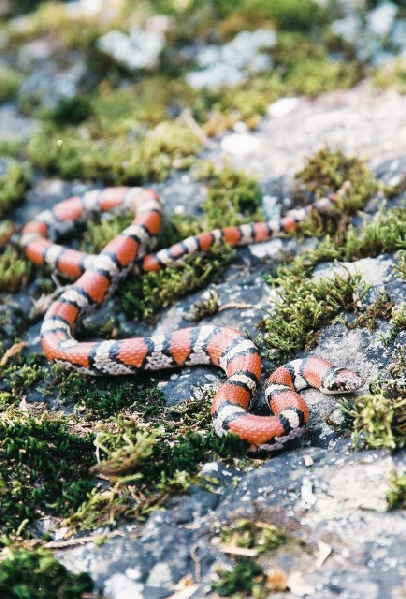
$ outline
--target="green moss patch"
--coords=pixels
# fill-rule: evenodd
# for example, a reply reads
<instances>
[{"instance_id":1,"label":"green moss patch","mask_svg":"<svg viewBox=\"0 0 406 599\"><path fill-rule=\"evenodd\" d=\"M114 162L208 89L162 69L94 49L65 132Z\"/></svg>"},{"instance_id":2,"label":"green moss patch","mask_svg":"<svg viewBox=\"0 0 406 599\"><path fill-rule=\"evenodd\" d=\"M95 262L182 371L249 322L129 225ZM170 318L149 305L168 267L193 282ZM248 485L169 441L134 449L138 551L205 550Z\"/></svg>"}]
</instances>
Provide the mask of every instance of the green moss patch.
<instances>
[{"instance_id":1,"label":"green moss patch","mask_svg":"<svg viewBox=\"0 0 406 599\"><path fill-rule=\"evenodd\" d=\"M363 160L356 157L348 157L340 150L333 150L327 146L323 146L319 151L306 159L304 169L295 175L295 199L301 200L301 193L311 192L318 197L323 197L331 193L337 193L337 209L348 211L351 215L362 208L367 200L378 190L378 182Z\"/></svg>"},{"instance_id":2,"label":"green moss patch","mask_svg":"<svg viewBox=\"0 0 406 599\"><path fill-rule=\"evenodd\" d=\"M31 137L28 148L28 155L32 163L49 173L58 174L65 178L73 178L100 179L107 183L134 185L142 183L149 179L162 180L167 178L172 168L185 168L190 165L190 161L201 149L201 141L187 126L176 123L162 122L157 128L149 132L132 144L125 139L117 140L113 145L109 140L97 139L89 139L80 135L78 131L67 129L62 132L49 128L44 132L35 134Z\"/></svg>"},{"instance_id":3,"label":"green moss patch","mask_svg":"<svg viewBox=\"0 0 406 599\"><path fill-rule=\"evenodd\" d=\"M0 249L0 292L15 293L25 288L30 276L31 270L31 263L24 258L19 251L11 246L7 246L2 253Z\"/></svg>"},{"instance_id":4,"label":"green moss patch","mask_svg":"<svg viewBox=\"0 0 406 599\"><path fill-rule=\"evenodd\" d=\"M390 475L390 486L387 493L387 501L389 510L398 509L406 509L406 474L399 470L393 469Z\"/></svg>"},{"instance_id":5,"label":"green moss patch","mask_svg":"<svg viewBox=\"0 0 406 599\"><path fill-rule=\"evenodd\" d=\"M229 263L234 255L228 246L220 245L212 248L203 254L192 254L180 262L174 263L157 272L146 273L140 277L126 279L119 291L123 301L123 307L127 314L133 317L134 315L147 322L154 322L162 309L170 305L178 299L203 288L210 283L217 281L223 272L225 264Z\"/></svg>"},{"instance_id":6,"label":"green moss patch","mask_svg":"<svg viewBox=\"0 0 406 599\"><path fill-rule=\"evenodd\" d=\"M27 164L20 163L16 161L11 161L7 166L7 172L0 177L0 218L3 218L6 213L13 208L24 201L25 194L30 184L31 176L31 171Z\"/></svg>"},{"instance_id":7,"label":"green moss patch","mask_svg":"<svg viewBox=\"0 0 406 599\"><path fill-rule=\"evenodd\" d=\"M2 371L2 379L11 389L0 394L0 408L2 412L0 437L0 531L14 539L32 536L32 524L45 515L56 517L56 523L64 518L67 525L90 529L107 523L113 524L124 519L144 519L149 512L162 504L172 493L186 490L191 482L204 483L195 478L203 463L215 459L232 460L235 467L237 456L245 456L247 444L232 436L220 439L212 429L210 410L212 393L204 391L202 401L194 400L166 409L163 396L153 379L140 381L138 377L103 377L90 379L75 372L69 373L57 366L47 365L42 357L32 358L17 354ZM21 401L23 395L30 397L33 391L40 391L44 397L57 395L68 414L55 416L47 411L46 405Z\"/></svg>"},{"instance_id":8,"label":"green moss patch","mask_svg":"<svg viewBox=\"0 0 406 599\"><path fill-rule=\"evenodd\" d=\"M93 589L93 584L90 576L86 573L75 574L69 571L54 558L51 552L41 549L30 551L24 549L8 550L7 557L0 562L0 596L5 599L84 599L93 597L96 599L96 595L90 594Z\"/></svg>"},{"instance_id":9,"label":"green moss patch","mask_svg":"<svg viewBox=\"0 0 406 599\"><path fill-rule=\"evenodd\" d=\"M384 448L391 451L405 446L406 438L406 420L405 416L406 390L400 381L378 381L371 386L371 393L357 397L353 404L348 401L342 402L341 408L351 432L351 437L356 448Z\"/></svg>"},{"instance_id":10,"label":"green moss patch","mask_svg":"<svg viewBox=\"0 0 406 599\"><path fill-rule=\"evenodd\" d=\"M286 356L303 349L307 350L313 348L317 343L319 329L334 321L342 312L355 310L359 300L363 298L367 289L359 275L342 276L336 275L332 278L312 279L303 279L292 276L281 276L268 280L275 288L278 295L267 310L267 314L261 323L262 332L260 339L271 352L279 352Z\"/></svg>"},{"instance_id":11,"label":"green moss patch","mask_svg":"<svg viewBox=\"0 0 406 599\"><path fill-rule=\"evenodd\" d=\"M300 233L310 235L332 234L336 246L341 245L345 242L350 216L362 209L368 200L380 191L380 185L363 160L356 157L348 157L340 150L333 150L324 145L319 151L306 159L304 169L296 174L292 196L294 204L300 203L304 204L327 197L334 197L334 205L319 211L313 211L299 228Z\"/></svg>"},{"instance_id":12,"label":"green moss patch","mask_svg":"<svg viewBox=\"0 0 406 599\"><path fill-rule=\"evenodd\" d=\"M372 79L374 84L378 87L384 89L392 88L403 94L406 92L406 63L403 57L388 63L378 69Z\"/></svg>"},{"instance_id":13,"label":"green moss patch","mask_svg":"<svg viewBox=\"0 0 406 599\"><path fill-rule=\"evenodd\" d=\"M373 258L383 253L406 249L406 206L402 205L389 209L384 208L371 220L364 220L359 229L350 225L346 234L339 245L329 234L325 236L316 249L307 251L300 255L295 257L289 265L281 266L278 270L278 275L285 277L293 276L302 277L310 276L315 266L320 263L337 261L342 262L354 262L360 259L369 257ZM402 277L403 265L401 257L397 267L398 274Z\"/></svg>"},{"instance_id":14,"label":"green moss patch","mask_svg":"<svg viewBox=\"0 0 406 599\"><path fill-rule=\"evenodd\" d=\"M363 328L365 327L372 331L376 330L379 320L384 320L389 321L392 316L392 312L394 305L389 295L384 292L380 292L375 302L366 308L365 312L350 323L349 321L345 323L348 329L354 329L359 327Z\"/></svg>"},{"instance_id":15,"label":"green moss patch","mask_svg":"<svg viewBox=\"0 0 406 599\"><path fill-rule=\"evenodd\" d=\"M0 104L4 102L12 100L15 96L20 85L22 81L22 77L19 73L1 66L0 71Z\"/></svg>"},{"instance_id":16,"label":"green moss patch","mask_svg":"<svg viewBox=\"0 0 406 599\"><path fill-rule=\"evenodd\" d=\"M133 416L119 417L98 434L95 442L100 462L91 471L110 481L109 487L99 487L94 489L85 503L65 522L69 525L80 525L81 529L86 528L93 528L105 523L115 524L121 518L133 518L144 519L150 511L160 506L171 493L187 490L190 483L196 481L195 475L203 463L219 457L225 459L245 455L247 444L232 436L219 438L212 429L208 402L202 406L192 400L187 405L164 410L151 419L148 425Z\"/></svg>"},{"instance_id":17,"label":"green moss patch","mask_svg":"<svg viewBox=\"0 0 406 599\"><path fill-rule=\"evenodd\" d=\"M211 162L201 164L198 174L199 179L207 183L208 187L208 193L203 205L205 219L204 223L208 230L228 226L238 225L255 220L263 220L263 214L261 210L261 200L262 194L257 179L246 174L235 170L227 165L222 169L217 169Z\"/></svg>"},{"instance_id":18,"label":"green moss patch","mask_svg":"<svg viewBox=\"0 0 406 599\"><path fill-rule=\"evenodd\" d=\"M229 526L222 526L220 530L220 534L219 538L221 542L227 545L231 544L249 549L255 549L258 554L272 552L276 550L281 545L287 541L287 533L282 529L270 524L259 523L246 519L240 519L235 521Z\"/></svg>"},{"instance_id":19,"label":"green moss patch","mask_svg":"<svg viewBox=\"0 0 406 599\"><path fill-rule=\"evenodd\" d=\"M44 510L62 515L68 515L70 511L78 508L82 503L93 486L87 472L94 459L92 438L88 434L81 437L70 432L63 421L48 416L41 419L32 418L20 412L9 412L0 425L0 445L2 457L0 461L0 527L4 534L26 534L25 527L43 515Z\"/></svg>"},{"instance_id":20,"label":"green moss patch","mask_svg":"<svg viewBox=\"0 0 406 599\"><path fill-rule=\"evenodd\" d=\"M241 592L251 597L255 591L257 597L264 577L264 573L262 568L257 562L246 558L239 559L231 570L222 568L218 570L218 575L219 581L212 583L212 589L217 592L220 596L230 596L237 592Z\"/></svg>"}]
</instances>

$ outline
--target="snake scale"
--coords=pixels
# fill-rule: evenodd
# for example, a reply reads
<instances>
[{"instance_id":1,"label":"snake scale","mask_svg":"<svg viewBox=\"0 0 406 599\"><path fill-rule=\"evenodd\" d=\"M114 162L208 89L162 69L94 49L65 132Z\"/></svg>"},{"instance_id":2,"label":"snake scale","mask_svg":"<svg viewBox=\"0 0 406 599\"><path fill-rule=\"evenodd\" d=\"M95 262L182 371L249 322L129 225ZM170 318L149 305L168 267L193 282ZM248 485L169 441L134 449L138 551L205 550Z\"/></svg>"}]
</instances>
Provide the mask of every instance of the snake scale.
<instances>
[{"instance_id":1,"label":"snake scale","mask_svg":"<svg viewBox=\"0 0 406 599\"><path fill-rule=\"evenodd\" d=\"M223 369L228 377L215 394L212 405L213 426L220 436L230 432L248 441L251 450L271 451L282 448L286 442L298 436L309 418L309 411L299 391L310 385L325 394L350 393L359 388L363 382L359 375L349 369L337 367L317 356L294 360L279 368L266 380L265 393L272 415L263 417L248 412L249 404L259 388L261 376L261 359L258 349L244 334L231 328L210 325L181 329L165 335L100 341L76 341L74 334L75 323L87 313L98 308L114 291L119 281L135 268L140 272L157 271L164 265L180 259L187 254L208 249L217 242L222 241L234 247L243 246L269 239L279 233L293 231L312 209L322 208L330 199L290 211L284 218L224 228L190 237L168 249L150 253L156 245L161 223L161 202L157 193L147 189L118 187L86 192L82 197L72 197L42 212L23 227L20 243L29 259L36 264L47 264L62 274L75 280L47 310L41 329L41 339L44 352L49 360L90 375L126 375L143 371L195 365L215 365ZM108 243L99 255L91 255L56 244L53 240L61 233L70 231L76 221L85 221L94 213L108 211L118 207L134 210L135 217L130 226Z\"/></svg>"}]
</instances>

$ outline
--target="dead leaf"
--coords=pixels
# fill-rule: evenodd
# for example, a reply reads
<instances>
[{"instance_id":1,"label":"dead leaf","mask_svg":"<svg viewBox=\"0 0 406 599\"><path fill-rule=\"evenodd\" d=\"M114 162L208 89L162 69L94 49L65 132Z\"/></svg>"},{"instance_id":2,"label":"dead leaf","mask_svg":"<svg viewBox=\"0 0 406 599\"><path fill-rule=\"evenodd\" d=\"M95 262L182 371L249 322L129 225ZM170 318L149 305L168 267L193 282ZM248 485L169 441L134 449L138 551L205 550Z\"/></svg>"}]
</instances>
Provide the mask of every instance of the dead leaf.
<instances>
[{"instance_id":1,"label":"dead leaf","mask_svg":"<svg viewBox=\"0 0 406 599\"><path fill-rule=\"evenodd\" d=\"M273 569L266 571L266 587L271 590L276 591L286 591L288 584L288 574L284 571L280 569Z\"/></svg>"},{"instance_id":2,"label":"dead leaf","mask_svg":"<svg viewBox=\"0 0 406 599\"><path fill-rule=\"evenodd\" d=\"M26 395L24 395L21 400L18 407L19 407L19 410L28 412L28 405L29 405L27 401Z\"/></svg>"},{"instance_id":3,"label":"dead leaf","mask_svg":"<svg viewBox=\"0 0 406 599\"><path fill-rule=\"evenodd\" d=\"M310 467L314 465L314 462L312 458L309 454L306 454L304 457L304 463L306 467Z\"/></svg>"},{"instance_id":4,"label":"dead leaf","mask_svg":"<svg viewBox=\"0 0 406 599\"><path fill-rule=\"evenodd\" d=\"M253 308L253 304L240 303L236 303L230 302L219 307L218 312L220 312L224 310L232 308L237 309L246 309Z\"/></svg>"},{"instance_id":5,"label":"dead leaf","mask_svg":"<svg viewBox=\"0 0 406 599\"><path fill-rule=\"evenodd\" d=\"M180 589L166 599L188 599L198 590L199 586L198 584L192 584L190 577L186 576L174 587ZM178 587L182 586L183 588Z\"/></svg>"},{"instance_id":6,"label":"dead leaf","mask_svg":"<svg viewBox=\"0 0 406 599\"><path fill-rule=\"evenodd\" d=\"M228 545L219 543L219 549L223 552L232 555L251 557L255 557L259 555L257 551L258 550L241 547L236 546L238 545Z\"/></svg>"},{"instance_id":7,"label":"dead leaf","mask_svg":"<svg viewBox=\"0 0 406 599\"><path fill-rule=\"evenodd\" d=\"M318 544L318 548L316 565L316 569L319 569L332 552L333 550L331 546L324 542L320 540Z\"/></svg>"}]
</instances>

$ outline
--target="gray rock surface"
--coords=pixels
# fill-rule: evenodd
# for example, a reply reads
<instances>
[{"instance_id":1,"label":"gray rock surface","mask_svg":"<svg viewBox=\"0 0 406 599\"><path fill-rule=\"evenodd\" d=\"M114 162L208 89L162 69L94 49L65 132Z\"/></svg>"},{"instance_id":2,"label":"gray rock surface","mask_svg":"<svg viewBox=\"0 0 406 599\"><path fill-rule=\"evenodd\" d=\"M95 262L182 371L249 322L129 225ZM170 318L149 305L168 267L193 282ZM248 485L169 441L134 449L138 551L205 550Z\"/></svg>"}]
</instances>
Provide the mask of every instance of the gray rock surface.
<instances>
[{"instance_id":1,"label":"gray rock surface","mask_svg":"<svg viewBox=\"0 0 406 599\"><path fill-rule=\"evenodd\" d=\"M88 571L108 599L148 599L169 597L176 592L176 584L189 575L195 585L192 598L217 597L211 590L218 566L230 566L233 560L221 550L215 540L220 525L231 523L235 518L246 517L283 526L293 538L306 544L298 552L282 546L276 555L261 557L263 569L280 568L290 575L290 592L271 594L278 599L305 596L320 599L383 599L402 596L406 572L406 521L402 512L387 512L386 497L390 470L393 466L406 470L406 451L402 450L392 456L384 451L354 452L349 442L331 426L340 419L335 397L325 397L315 390L305 390L304 395L311 411L311 419L302 438L290 449L263 462L254 461L252 470L243 472L214 463L204 465L201 476L219 480L216 492L211 493L193 485L188 495L171 498L164 510L152 514L145 525L119 526L101 546L88 541L59 551L58 557L69 568ZM374 94L365 86L352 90L329 94L315 101L301 100L297 108L281 118L265 118L259 131L253 135L263 142L259 151L244 161L245 169L260 175L265 195L276 198L272 206L281 207L291 173L303 165L303 156L319 149L324 133L332 143L343 142L344 150L373 156L372 167L383 180L396 182L406 171L404 136L406 99L393 92ZM270 262L279 248L298 247L292 240L277 240L240 251L238 261L228 269L225 281L219 284L220 303L249 303L252 307L223 311L210 319L217 324L231 325L254 333L270 291L262 281L264 249ZM366 329L349 330L339 322L324 329L315 353L338 364L355 368L365 377L365 392L373 379L390 377L389 369L398 348L403 351L404 333L388 346L383 341L393 326L381 320L373 334ZM385 255L345 266L360 273L372 287L367 300L372 304L379 290L385 289L397 305L405 296L405 283L396 277L392 267L394 256ZM216 385L224 376L214 369L198 367L164 375L161 387L169 405L195 394L198 383ZM196 200L194 179L176 175L158 187L171 209L183 204L191 211L197 211L202 195ZM161 333L186 325L183 315L201 294L197 293L165 312L154 332ZM316 269L315 276L331 276L335 267L324 265ZM219 161L222 153L216 144L205 153ZM328 555L323 561L319 557L327 545ZM237 166L244 166L238 158L231 157ZM256 409L263 409L262 399L258 399Z\"/></svg>"},{"instance_id":2,"label":"gray rock surface","mask_svg":"<svg viewBox=\"0 0 406 599\"><path fill-rule=\"evenodd\" d=\"M261 52L261 48L270 48L276 44L276 34L274 30L264 29L253 31L241 31L229 43L221 45L207 45L200 49L196 57L200 70L188 74L186 78L190 86L196 89L207 88L216 89L222 86L235 86L247 80L249 73L257 73L269 70L271 63L269 56Z\"/></svg>"},{"instance_id":3,"label":"gray rock surface","mask_svg":"<svg viewBox=\"0 0 406 599\"><path fill-rule=\"evenodd\" d=\"M120 31L112 30L102 36L98 42L100 50L110 56L116 61L132 72L145 69L150 69L156 67L158 63L160 53L165 43L165 38L163 32L150 30L150 31L137 28L133 28L128 35Z\"/></svg>"}]
</instances>

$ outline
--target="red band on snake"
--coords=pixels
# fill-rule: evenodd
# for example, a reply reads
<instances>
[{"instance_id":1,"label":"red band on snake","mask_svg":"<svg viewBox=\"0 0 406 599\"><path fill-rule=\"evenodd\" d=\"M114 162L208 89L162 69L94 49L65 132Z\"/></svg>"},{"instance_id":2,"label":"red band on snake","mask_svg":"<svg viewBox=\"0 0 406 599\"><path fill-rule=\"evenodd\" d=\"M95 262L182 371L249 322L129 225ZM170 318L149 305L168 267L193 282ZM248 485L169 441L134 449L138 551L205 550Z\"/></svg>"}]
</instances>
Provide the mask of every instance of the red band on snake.
<instances>
[{"instance_id":1,"label":"red band on snake","mask_svg":"<svg viewBox=\"0 0 406 599\"><path fill-rule=\"evenodd\" d=\"M249 442L253 449L270 450L279 449L289 440L299 435L308 419L308 408L298 391L311 385L326 394L354 392L363 382L359 375L346 368L337 368L317 356L293 361L277 369L266 382L265 395L273 415L259 416L248 412L250 402L258 390L261 378L261 360L258 348L242 333L233 329L211 325L182 329L165 335L81 343L74 338L74 325L85 314L98 308L114 291L119 281L135 268L144 272L156 270L193 252L206 250L220 240L236 247L267 240L279 233L294 230L311 210L326 206L326 201L290 211L284 218L220 229L190 237L168 249L148 254L156 245L161 223L161 202L157 192L136 188L112 188L101 191L95 190L59 203L51 210L45 210L23 228L20 243L29 259L38 264L47 264L67 276L77 280L65 290L46 312L41 332L43 350L48 359L90 375L121 375L167 368L198 365L216 365L225 371L227 379L219 388L213 400L212 411L214 428L220 436L230 432ZM69 230L75 221L84 221L96 212L111 210L120 206L132 209L136 215L131 225L115 238L97 255L91 255L55 244L49 238Z\"/></svg>"}]
</instances>

